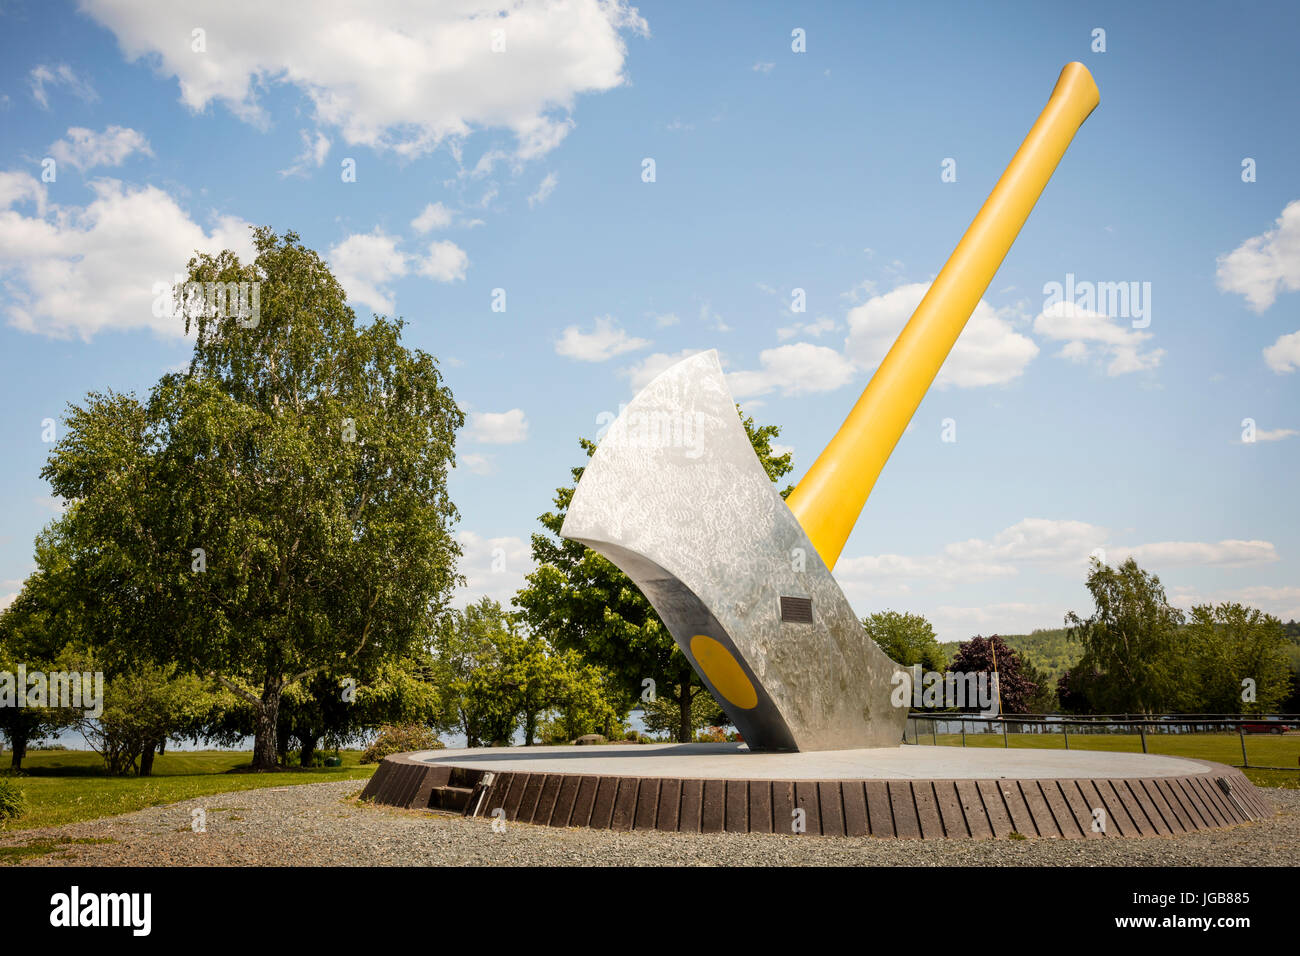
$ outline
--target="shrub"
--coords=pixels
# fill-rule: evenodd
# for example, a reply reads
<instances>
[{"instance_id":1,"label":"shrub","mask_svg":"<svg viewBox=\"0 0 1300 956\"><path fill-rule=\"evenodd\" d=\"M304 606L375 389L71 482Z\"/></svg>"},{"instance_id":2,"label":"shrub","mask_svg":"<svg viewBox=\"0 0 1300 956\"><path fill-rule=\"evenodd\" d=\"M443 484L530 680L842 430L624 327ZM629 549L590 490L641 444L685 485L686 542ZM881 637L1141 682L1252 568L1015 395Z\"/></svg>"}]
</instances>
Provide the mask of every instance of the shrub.
<instances>
[{"instance_id":1,"label":"shrub","mask_svg":"<svg viewBox=\"0 0 1300 956\"><path fill-rule=\"evenodd\" d=\"M21 791L11 779L0 778L0 823L20 817L26 810L25 799Z\"/></svg>"},{"instance_id":2,"label":"shrub","mask_svg":"<svg viewBox=\"0 0 1300 956\"><path fill-rule=\"evenodd\" d=\"M364 752L360 760L361 764L377 763L390 754L433 749L443 749L444 745L429 727L419 724L387 725L382 725L376 739Z\"/></svg>"}]
</instances>

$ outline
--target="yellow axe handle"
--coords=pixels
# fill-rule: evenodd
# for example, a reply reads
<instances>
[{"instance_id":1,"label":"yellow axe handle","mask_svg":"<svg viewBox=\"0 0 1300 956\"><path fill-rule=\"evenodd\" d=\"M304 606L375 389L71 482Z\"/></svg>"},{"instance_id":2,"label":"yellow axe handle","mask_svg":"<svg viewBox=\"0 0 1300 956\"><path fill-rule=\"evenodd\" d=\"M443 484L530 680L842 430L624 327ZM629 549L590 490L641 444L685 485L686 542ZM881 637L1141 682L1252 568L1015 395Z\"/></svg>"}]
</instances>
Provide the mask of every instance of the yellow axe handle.
<instances>
[{"instance_id":1,"label":"yellow axe handle","mask_svg":"<svg viewBox=\"0 0 1300 956\"><path fill-rule=\"evenodd\" d=\"M1079 127L1099 103L1099 90L1086 67L1076 61L1065 65L1047 104L990 195L865 389L847 419L786 501L828 567L833 568L884 465L1014 241Z\"/></svg>"}]
</instances>

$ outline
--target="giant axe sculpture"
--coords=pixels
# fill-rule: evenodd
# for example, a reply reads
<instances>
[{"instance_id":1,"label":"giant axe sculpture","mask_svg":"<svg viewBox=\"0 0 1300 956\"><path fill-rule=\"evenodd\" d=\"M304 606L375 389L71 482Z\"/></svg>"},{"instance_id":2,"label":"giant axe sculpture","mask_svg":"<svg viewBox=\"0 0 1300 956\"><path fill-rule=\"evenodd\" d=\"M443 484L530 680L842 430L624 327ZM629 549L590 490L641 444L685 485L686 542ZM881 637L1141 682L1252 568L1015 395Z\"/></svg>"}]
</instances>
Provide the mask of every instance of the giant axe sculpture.
<instances>
[{"instance_id":1,"label":"giant axe sculpture","mask_svg":"<svg viewBox=\"0 0 1300 956\"><path fill-rule=\"evenodd\" d=\"M1099 102L1099 91L1085 66L1072 62L1063 69L1046 107L840 429L787 500L780 498L754 453L736 411L715 351L702 352L667 369L642 390L610 427L583 473L560 533L601 553L636 582L752 750L830 750L898 745L908 709L891 705L897 667L870 639L830 573L884 465L1078 129Z\"/></svg>"}]
</instances>

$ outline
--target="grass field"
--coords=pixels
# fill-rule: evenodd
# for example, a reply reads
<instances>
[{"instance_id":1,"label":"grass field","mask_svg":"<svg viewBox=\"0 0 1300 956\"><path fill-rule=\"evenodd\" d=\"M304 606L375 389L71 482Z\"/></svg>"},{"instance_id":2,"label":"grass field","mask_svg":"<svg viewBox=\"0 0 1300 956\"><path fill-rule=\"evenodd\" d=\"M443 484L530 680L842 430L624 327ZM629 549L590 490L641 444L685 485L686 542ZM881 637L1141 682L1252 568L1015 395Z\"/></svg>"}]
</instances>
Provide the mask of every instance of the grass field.
<instances>
[{"instance_id":1,"label":"grass field","mask_svg":"<svg viewBox=\"0 0 1300 956\"><path fill-rule=\"evenodd\" d=\"M1266 770L1251 766L1242 770L1257 786L1300 788L1300 734L1276 735L1261 735L1246 736L1246 752L1251 765L1296 769ZM1147 753L1209 760L1240 767L1242 763L1241 738L1236 734L1147 734ZM1141 735L1136 734L1090 734L1070 733L1069 742L1070 749L1142 753ZM1065 745L1064 734L1024 734L1010 733L1006 739L1011 748L1042 749L1062 749ZM1004 747L1003 736L999 733L967 733L965 741L967 747ZM958 734L938 734L938 746L962 746L962 737ZM922 731L919 740L921 746L934 744L933 736Z\"/></svg>"},{"instance_id":2,"label":"grass field","mask_svg":"<svg viewBox=\"0 0 1300 956\"><path fill-rule=\"evenodd\" d=\"M343 766L338 768L312 768L260 774L227 772L250 764L250 752L214 751L170 752L155 759L152 777L111 777L104 775L100 757L91 751L34 751L27 754L22 775L13 778L24 793L28 810L22 817L0 826L0 832L64 824L110 816L215 793L369 778L376 765L359 766L360 751L342 751Z\"/></svg>"}]
</instances>

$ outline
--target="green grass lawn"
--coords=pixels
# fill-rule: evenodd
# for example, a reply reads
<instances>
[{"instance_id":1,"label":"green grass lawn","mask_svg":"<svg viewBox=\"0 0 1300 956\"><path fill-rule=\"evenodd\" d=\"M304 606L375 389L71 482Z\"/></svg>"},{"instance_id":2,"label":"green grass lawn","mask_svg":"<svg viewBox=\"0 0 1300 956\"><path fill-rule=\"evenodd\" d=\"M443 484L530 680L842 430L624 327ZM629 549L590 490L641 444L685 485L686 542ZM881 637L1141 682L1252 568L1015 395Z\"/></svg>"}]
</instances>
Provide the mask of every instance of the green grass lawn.
<instances>
[{"instance_id":1,"label":"green grass lawn","mask_svg":"<svg viewBox=\"0 0 1300 956\"><path fill-rule=\"evenodd\" d=\"M23 774L13 778L25 795L28 810L21 818L0 826L2 832L65 824L110 816L215 793L355 779L366 780L374 771L376 765L359 766L360 751L342 751L343 767L334 768L311 768L264 774L226 773L233 768L249 766L250 752L212 751L170 752L155 759L152 777L111 777L104 775L102 762L97 754L87 751L32 751L24 761Z\"/></svg>"},{"instance_id":2,"label":"green grass lawn","mask_svg":"<svg viewBox=\"0 0 1300 956\"><path fill-rule=\"evenodd\" d=\"M1296 769L1270 770L1247 767L1242 770L1255 785L1300 789L1300 734L1276 735L1246 735L1246 751L1251 765ZM1209 760L1240 767L1242 763L1241 738L1236 734L1147 734L1147 753ZM1071 732L1069 739L1070 749L1142 753L1141 735L1136 734L1084 734ZM1009 733L1008 742L1011 748L1044 749L1062 749L1065 745L1064 734L1025 734ZM1004 747L1003 736L999 733L967 733L966 747ZM937 741L940 746L962 746L961 734L938 734ZM935 738L923 731L920 736L920 745L931 745Z\"/></svg>"}]
</instances>

